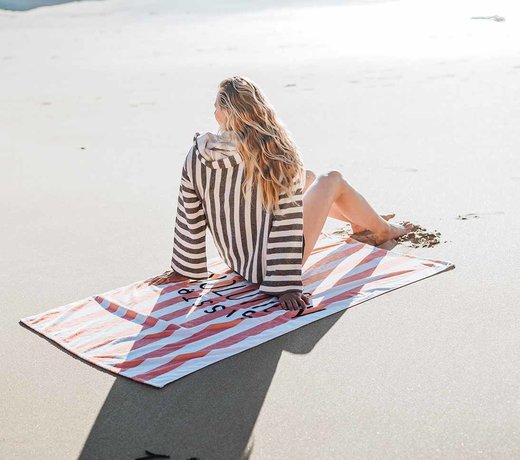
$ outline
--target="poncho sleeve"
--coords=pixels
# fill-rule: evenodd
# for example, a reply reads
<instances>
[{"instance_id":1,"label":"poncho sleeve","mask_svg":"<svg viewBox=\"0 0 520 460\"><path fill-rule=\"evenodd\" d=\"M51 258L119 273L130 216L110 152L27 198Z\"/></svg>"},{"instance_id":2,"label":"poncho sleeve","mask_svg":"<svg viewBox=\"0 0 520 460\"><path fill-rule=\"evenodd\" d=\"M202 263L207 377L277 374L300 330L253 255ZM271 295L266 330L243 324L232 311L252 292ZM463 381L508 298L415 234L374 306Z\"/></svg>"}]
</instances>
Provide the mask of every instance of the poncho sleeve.
<instances>
[{"instance_id":1,"label":"poncho sleeve","mask_svg":"<svg viewBox=\"0 0 520 460\"><path fill-rule=\"evenodd\" d=\"M279 198L279 209L274 211L272 224L268 237L266 257L266 273L258 289L264 293L278 296L287 292L303 292L302 271L303 241L303 193L302 186L295 181L294 188L293 202L291 202L286 193L282 192Z\"/></svg>"},{"instance_id":2,"label":"poncho sleeve","mask_svg":"<svg viewBox=\"0 0 520 460\"><path fill-rule=\"evenodd\" d=\"M194 143L187 156L183 166L179 191L174 231L173 250L171 261L171 267L174 272L193 279L204 279L209 277L212 273L207 270L206 236L207 220L201 199L193 182L192 167L192 157L195 153L196 144Z\"/></svg>"}]
</instances>

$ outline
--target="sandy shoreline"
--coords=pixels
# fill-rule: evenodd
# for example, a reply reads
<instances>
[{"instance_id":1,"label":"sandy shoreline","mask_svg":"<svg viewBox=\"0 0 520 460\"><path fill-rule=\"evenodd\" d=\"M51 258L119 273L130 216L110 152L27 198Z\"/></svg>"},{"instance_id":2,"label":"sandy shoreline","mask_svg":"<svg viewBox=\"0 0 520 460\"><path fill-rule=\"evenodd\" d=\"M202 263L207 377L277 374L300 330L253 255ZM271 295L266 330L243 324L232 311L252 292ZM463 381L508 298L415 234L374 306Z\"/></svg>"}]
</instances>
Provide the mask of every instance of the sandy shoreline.
<instances>
[{"instance_id":1,"label":"sandy shoreline","mask_svg":"<svg viewBox=\"0 0 520 460\"><path fill-rule=\"evenodd\" d=\"M520 455L518 396L519 366L517 258L520 238L518 208L520 161L518 157L520 106L520 17L513 2L425 2L421 8L407 1L297 8L293 1L280 10L250 8L239 15L215 13L198 2L191 14L175 15L160 2L110 1L72 3L20 12L0 11L0 106L1 268L5 279L0 298L5 316L1 324L4 355L1 389L6 403L0 426L0 452L7 458L136 458L147 449L180 458L238 458L249 450L252 458L478 458L511 459ZM442 242L431 248L394 247L399 252L454 261L456 269L385 295L212 366L157 392L87 366L18 324L20 318L163 272L168 267L181 165L195 131L214 131L213 98L219 80L234 73L249 75L262 86L299 144L306 167L318 173L339 168L381 213L396 212L396 220L409 220L442 234ZM470 20L470 16L503 15L506 21ZM330 219L325 229L335 230L341 222Z\"/></svg>"}]
</instances>

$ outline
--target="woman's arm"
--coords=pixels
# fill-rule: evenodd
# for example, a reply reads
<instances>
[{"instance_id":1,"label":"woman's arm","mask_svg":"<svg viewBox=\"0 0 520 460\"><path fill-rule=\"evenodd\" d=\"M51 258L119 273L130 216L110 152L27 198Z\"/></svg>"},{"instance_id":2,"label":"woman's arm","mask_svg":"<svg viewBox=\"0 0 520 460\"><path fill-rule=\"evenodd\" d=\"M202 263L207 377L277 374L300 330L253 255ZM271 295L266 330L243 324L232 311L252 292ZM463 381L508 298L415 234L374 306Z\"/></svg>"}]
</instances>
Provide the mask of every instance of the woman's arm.
<instances>
[{"instance_id":1,"label":"woman's arm","mask_svg":"<svg viewBox=\"0 0 520 460\"><path fill-rule=\"evenodd\" d=\"M288 199L286 192L281 193L279 199L279 209L275 211L271 228L268 237L266 260L267 269L259 290L265 294L281 296L286 293L302 293L303 289L302 277L303 235L303 195L301 185L295 183L293 202Z\"/></svg>"},{"instance_id":2,"label":"woman's arm","mask_svg":"<svg viewBox=\"0 0 520 460\"><path fill-rule=\"evenodd\" d=\"M172 270L181 275L195 279L204 279L209 277L211 273L207 270L206 237L207 220L201 200L198 195L192 179L191 166L194 153L195 143L188 153L183 166L178 197L177 213L175 222L173 248L171 263Z\"/></svg>"}]
</instances>

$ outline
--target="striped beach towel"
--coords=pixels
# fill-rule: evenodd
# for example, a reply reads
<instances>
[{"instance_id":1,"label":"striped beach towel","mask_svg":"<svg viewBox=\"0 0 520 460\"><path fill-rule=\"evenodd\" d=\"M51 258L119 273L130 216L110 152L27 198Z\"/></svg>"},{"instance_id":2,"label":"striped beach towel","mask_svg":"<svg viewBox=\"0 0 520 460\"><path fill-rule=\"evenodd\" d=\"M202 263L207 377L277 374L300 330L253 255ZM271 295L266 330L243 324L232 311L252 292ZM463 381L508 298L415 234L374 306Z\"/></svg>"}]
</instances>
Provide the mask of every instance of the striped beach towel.
<instances>
[{"instance_id":1,"label":"striped beach towel","mask_svg":"<svg viewBox=\"0 0 520 460\"><path fill-rule=\"evenodd\" d=\"M151 282L152 278L138 282L21 319L22 323L87 361L116 374L159 388L193 372L310 323L400 287L428 277L453 267L450 262L404 255L367 245L348 238L323 233L303 268L304 291L312 295L312 305L301 311L282 310L277 297L261 293L258 284L252 284L233 271L218 256L207 263L213 276L205 280L193 280Z\"/></svg>"}]
</instances>

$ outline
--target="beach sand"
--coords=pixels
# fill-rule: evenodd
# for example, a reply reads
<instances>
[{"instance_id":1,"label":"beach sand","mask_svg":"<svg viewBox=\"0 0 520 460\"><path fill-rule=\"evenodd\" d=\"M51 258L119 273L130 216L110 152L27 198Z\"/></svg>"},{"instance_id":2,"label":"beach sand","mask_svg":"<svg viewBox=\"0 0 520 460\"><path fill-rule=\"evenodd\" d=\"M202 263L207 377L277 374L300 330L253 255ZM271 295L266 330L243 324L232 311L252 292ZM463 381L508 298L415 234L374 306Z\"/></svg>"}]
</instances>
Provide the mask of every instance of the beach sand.
<instances>
[{"instance_id":1,"label":"beach sand","mask_svg":"<svg viewBox=\"0 0 520 460\"><path fill-rule=\"evenodd\" d=\"M128 459L144 456L146 449L176 458L225 459L383 459L511 459L520 457L518 263L520 231L518 208L520 181L520 13L513 1L326 2L315 8L310 2L228 2L221 8L205 3L107 0L74 2L22 11L0 10L0 119L1 289L2 401L0 452L2 458L61 459ZM318 174L337 168L382 213L396 212L396 220L408 220L441 234L439 245L417 248L397 244L393 251L452 261L456 269L389 293L227 359L158 390L104 372L76 358L19 324L18 319L164 272L169 265L181 164L196 132L217 131L212 108L219 80L234 74L248 75L262 87L300 147L305 166ZM342 223L330 218L325 229L332 231ZM470 18L498 14L506 21ZM210 258L218 254L208 233Z\"/></svg>"}]
</instances>

